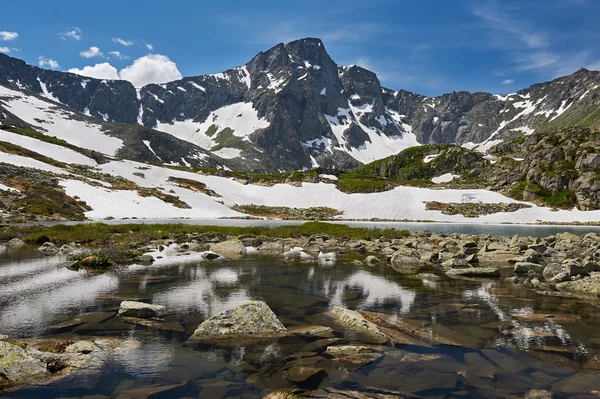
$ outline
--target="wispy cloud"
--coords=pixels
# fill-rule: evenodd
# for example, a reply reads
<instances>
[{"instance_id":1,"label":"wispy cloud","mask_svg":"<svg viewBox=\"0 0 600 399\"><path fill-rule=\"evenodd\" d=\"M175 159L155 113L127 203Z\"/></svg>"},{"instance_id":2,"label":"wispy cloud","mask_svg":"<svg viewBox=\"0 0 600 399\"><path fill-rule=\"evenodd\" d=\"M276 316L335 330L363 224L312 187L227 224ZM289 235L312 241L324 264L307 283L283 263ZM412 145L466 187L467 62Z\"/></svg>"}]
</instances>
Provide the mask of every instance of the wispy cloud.
<instances>
[{"instance_id":1,"label":"wispy cloud","mask_svg":"<svg viewBox=\"0 0 600 399\"><path fill-rule=\"evenodd\" d=\"M59 33L58 34L63 40L72 39L79 41L82 39L83 35L81 29L77 27L71 27L67 29L67 31Z\"/></svg>"},{"instance_id":2,"label":"wispy cloud","mask_svg":"<svg viewBox=\"0 0 600 399\"><path fill-rule=\"evenodd\" d=\"M6 54L11 52L12 50L11 48L7 47L0 47L0 53L4 53Z\"/></svg>"},{"instance_id":3,"label":"wispy cloud","mask_svg":"<svg viewBox=\"0 0 600 399\"><path fill-rule=\"evenodd\" d=\"M38 65L41 67L48 67L52 69L56 69L61 68L59 64L56 60L42 56L41 55L38 59Z\"/></svg>"},{"instance_id":4,"label":"wispy cloud","mask_svg":"<svg viewBox=\"0 0 600 399\"><path fill-rule=\"evenodd\" d=\"M501 82L501 85L510 85L514 83L514 80L512 79L506 79Z\"/></svg>"},{"instance_id":5,"label":"wispy cloud","mask_svg":"<svg viewBox=\"0 0 600 399\"><path fill-rule=\"evenodd\" d=\"M144 44L147 49L151 51L155 50L154 49L153 45L150 43L146 43Z\"/></svg>"},{"instance_id":6,"label":"wispy cloud","mask_svg":"<svg viewBox=\"0 0 600 399\"><path fill-rule=\"evenodd\" d=\"M5 41L11 41L16 40L19 36L20 35L16 32L4 31L0 31L0 40Z\"/></svg>"},{"instance_id":7,"label":"wispy cloud","mask_svg":"<svg viewBox=\"0 0 600 399\"><path fill-rule=\"evenodd\" d=\"M97 46L93 46L86 50L80 52L80 56L84 58L86 58L103 57L104 55Z\"/></svg>"},{"instance_id":8,"label":"wispy cloud","mask_svg":"<svg viewBox=\"0 0 600 399\"><path fill-rule=\"evenodd\" d=\"M134 42L129 40L125 40L121 38L113 38L112 41L118 44L128 47L134 45Z\"/></svg>"},{"instance_id":9,"label":"wispy cloud","mask_svg":"<svg viewBox=\"0 0 600 399\"><path fill-rule=\"evenodd\" d=\"M528 71L537 73L544 78L554 78L572 73L582 67L591 67L600 65L600 57L596 56L589 48L572 46L560 46L560 41L570 34L577 35L569 43L583 44L585 38L575 32L540 28L539 24L544 18L525 19L524 7L529 7L533 14L552 13L558 13L569 7L589 5L588 1L580 0L554 0L542 3L519 3L512 4L495 0L480 0L472 4L472 13L483 21L492 36L492 46L506 52L514 67L514 71Z\"/></svg>"},{"instance_id":10,"label":"wispy cloud","mask_svg":"<svg viewBox=\"0 0 600 399\"><path fill-rule=\"evenodd\" d=\"M110 51L108 54L111 56L115 57L122 60L129 59L130 57L123 54L119 51Z\"/></svg>"}]
</instances>

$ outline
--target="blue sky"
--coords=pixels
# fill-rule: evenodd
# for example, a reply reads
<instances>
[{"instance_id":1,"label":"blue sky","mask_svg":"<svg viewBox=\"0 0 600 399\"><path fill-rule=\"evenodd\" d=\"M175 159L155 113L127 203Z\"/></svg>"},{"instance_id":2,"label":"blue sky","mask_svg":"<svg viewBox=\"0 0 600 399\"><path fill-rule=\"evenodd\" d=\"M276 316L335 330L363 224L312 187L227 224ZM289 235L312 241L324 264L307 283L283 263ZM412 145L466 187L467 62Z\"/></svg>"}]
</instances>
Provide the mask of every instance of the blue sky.
<instances>
[{"instance_id":1,"label":"blue sky","mask_svg":"<svg viewBox=\"0 0 600 399\"><path fill-rule=\"evenodd\" d=\"M29 0L0 0L0 9L5 17L0 20L0 50L33 64L63 70L76 69L80 72L118 77L141 82L213 73L246 63L257 53L279 43L310 36L322 38L330 55L339 65L358 64L376 72L385 86L394 89L404 89L427 95L437 95L455 90L486 91L505 93L573 72L582 67L600 70L600 0L467 0L391 1L379 0L231 1L212 2L184 0L161 1L107 0L100 2Z\"/></svg>"}]
</instances>

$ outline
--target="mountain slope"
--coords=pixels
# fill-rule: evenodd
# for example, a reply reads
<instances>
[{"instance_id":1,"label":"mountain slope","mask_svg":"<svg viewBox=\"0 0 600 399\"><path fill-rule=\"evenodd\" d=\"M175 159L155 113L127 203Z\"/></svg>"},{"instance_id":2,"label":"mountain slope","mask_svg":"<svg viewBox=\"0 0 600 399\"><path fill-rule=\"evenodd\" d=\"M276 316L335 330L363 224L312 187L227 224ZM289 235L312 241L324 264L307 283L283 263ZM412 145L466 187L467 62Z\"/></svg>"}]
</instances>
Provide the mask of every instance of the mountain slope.
<instances>
[{"instance_id":1,"label":"mountain slope","mask_svg":"<svg viewBox=\"0 0 600 399\"><path fill-rule=\"evenodd\" d=\"M190 77L160 85L151 84L137 89L127 81L108 81L82 77L74 74L40 69L0 53L0 84L13 90L24 90L57 102L97 120L97 124L116 122L120 125L108 135L133 138L122 146L119 155L138 160L207 166L201 162L193 162L194 154L204 159L213 159L216 165L257 172L271 172L309 168L319 165L328 168L349 169L395 154L406 148L426 143L455 143L484 152L500 141L542 130L552 130L580 124L597 127L600 120L600 73L583 69L570 76L539 84L509 95L482 93L455 92L436 97L427 97L402 90L395 91L382 87L375 74L358 66L339 66L329 57L321 40L309 38L278 45L257 55L245 65L218 74ZM7 108L6 97L4 111L33 125L26 112ZM112 147L97 150L111 153ZM151 146L143 145L149 136Z\"/></svg>"}]
</instances>

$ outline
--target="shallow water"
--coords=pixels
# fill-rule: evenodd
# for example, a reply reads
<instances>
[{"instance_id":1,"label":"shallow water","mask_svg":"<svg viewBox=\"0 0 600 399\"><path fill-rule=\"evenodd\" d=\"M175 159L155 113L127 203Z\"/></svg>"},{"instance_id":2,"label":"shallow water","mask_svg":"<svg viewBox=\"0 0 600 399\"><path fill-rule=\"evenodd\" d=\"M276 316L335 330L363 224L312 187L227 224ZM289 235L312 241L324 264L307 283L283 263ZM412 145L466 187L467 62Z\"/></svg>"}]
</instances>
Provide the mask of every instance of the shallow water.
<instances>
[{"instance_id":1,"label":"shallow water","mask_svg":"<svg viewBox=\"0 0 600 399\"><path fill-rule=\"evenodd\" d=\"M64 257L42 257L36 251L22 250L0 256L0 332L13 338L58 337L62 339L88 339L96 337L116 337L123 340L114 354L100 371L73 375L46 386L24 388L4 395L9 398L74 397L93 395L132 397L143 388L155 393L153 397L234 397L257 398L272 389L297 387L287 380L285 372L310 342L297 338L231 347L185 345L187 338L204 319L251 299L264 300L286 326L319 324L321 313L337 305L413 319L434 337L448 337L463 345L419 345L389 348L382 357L367 366L351 371L329 359L322 359L319 365L327 370L328 376L306 383L303 388L333 387L359 390L371 387L417 393L425 397L519 397L531 389L548 389L563 397L580 397L600 388L600 318L597 307L588 301L542 296L522 290L516 290L497 280L454 280L443 277L439 282L427 282L400 274L384 264L374 268L352 266L349 259L340 259L337 266L326 268L312 264L286 263L278 259L251 258L224 264L199 263L184 256L150 266L124 266L102 276L72 271L59 266ZM165 305L171 313L163 330L125 323L114 316L118 305L123 299L137 299ZM87 314L87 322L57 331L51 327L82 314ZM528 314L555 315L540 322L518 321ZM339 336L350 342L357 339L353 334L340 332ZM424 358L413 354L436 355Z\"/></svg>"}]
</instances>

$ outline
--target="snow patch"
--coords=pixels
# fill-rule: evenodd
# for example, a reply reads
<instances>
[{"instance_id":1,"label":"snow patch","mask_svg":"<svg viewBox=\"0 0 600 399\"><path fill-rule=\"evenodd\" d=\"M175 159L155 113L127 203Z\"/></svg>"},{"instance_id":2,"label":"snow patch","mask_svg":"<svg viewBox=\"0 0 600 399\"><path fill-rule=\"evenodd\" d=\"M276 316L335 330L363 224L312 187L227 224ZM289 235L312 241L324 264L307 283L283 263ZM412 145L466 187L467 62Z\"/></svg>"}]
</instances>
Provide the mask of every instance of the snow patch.
<instances>
[{"instance_id":1,"label":"snow patch","mask_svg":"<svg viewBox=\"0 0 600 399\"><path fill-rule=\"evenodd\" d=\"M436 184L447 183L452 181L455 179L460 177L460 175L455 175L451 173L448 173L435 177L432 178L431 181Z\"/></svg>"}]
</instances>

